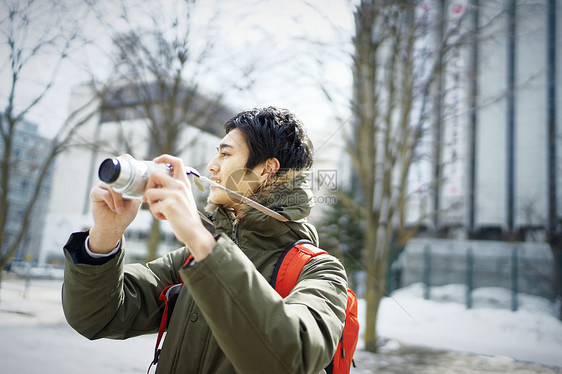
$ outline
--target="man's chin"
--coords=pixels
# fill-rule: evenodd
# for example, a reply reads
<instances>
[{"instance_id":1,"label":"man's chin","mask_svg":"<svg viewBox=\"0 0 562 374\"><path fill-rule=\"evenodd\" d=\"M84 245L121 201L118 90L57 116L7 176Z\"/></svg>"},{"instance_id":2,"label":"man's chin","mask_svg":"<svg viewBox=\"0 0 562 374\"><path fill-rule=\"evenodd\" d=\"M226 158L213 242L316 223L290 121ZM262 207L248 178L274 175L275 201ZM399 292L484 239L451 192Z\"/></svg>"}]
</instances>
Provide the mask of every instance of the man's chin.
<instances>
[{"instance_id":1,"label":"man's chin","mask_svg":"<svg viewBox=\"0 0 562 374\"><path fill-rule=\"evenodd\" d=\"M216 191L211 191L211 192L207 200L208 203L210 203L221 206L230 206L236 203L236 201L235 201L228 196L225 192L214 190Z\"/></svg>"}]
</instances>

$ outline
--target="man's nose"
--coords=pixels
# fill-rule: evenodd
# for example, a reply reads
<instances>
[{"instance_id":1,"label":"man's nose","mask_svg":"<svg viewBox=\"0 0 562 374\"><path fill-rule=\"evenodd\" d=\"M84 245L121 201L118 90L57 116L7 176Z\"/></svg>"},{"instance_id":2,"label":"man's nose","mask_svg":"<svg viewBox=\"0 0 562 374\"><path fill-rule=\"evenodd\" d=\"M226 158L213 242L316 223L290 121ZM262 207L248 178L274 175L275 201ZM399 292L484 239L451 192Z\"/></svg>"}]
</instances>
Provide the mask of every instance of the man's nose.
<instances>
[{"instance_id":1,"label":"man's nose","mask_svg":"<svg viewBox=\"0 0 562 374\"><path fill-rule=\"evenodd\" d=\"M217 161L217 157L213 157L215 158L211 159L207 166L207 169L212 172L215 173L219 171L219 167Z\"/></svg>"}]
</instances>

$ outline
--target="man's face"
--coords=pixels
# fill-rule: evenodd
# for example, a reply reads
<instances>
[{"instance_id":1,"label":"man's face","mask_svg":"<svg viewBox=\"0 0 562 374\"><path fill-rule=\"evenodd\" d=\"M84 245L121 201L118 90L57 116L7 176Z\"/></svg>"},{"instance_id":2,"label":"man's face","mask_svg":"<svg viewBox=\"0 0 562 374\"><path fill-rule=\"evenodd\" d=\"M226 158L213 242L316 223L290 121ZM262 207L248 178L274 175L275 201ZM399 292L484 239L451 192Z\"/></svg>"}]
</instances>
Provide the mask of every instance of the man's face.
<instances>
[{"instance_id":1,"label":"man's face","mask_svg":"<svg viewBox=\"0 0 562 374\"><path fill-rule=\"evenodd\" d=\"M234 129L227 134L220 142L218 149L218 155L211 160L208 165L208 170L212 172L210 179L244 196L249 196L258 188L260 181L260 176L263 168L259 166L250 171L245 168L249 155L249 150L243 133L239 129ZM209 198L210 202L221 205L232 205L237 202L228 196L227 192L215 187L211 187Z\"/></svg>"}]
</instances>

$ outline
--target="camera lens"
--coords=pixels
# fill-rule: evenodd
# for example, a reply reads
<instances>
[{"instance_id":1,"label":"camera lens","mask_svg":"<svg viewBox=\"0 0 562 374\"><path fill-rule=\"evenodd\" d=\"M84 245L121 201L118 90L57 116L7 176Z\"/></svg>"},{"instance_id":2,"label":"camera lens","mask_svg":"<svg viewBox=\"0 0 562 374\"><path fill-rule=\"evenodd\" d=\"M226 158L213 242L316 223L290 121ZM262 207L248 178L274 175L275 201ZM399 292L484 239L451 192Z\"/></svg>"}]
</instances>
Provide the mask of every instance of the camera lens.
<instances>
[{"instance_id":1,"label":"camera lens","mask_svg":"<svg viewBox=\"0 0 562 374\"><path fill-rule=\"evenodd\" d=\"M121 170L121 166L118 160L113 158L109 158L104 160L100 166L98 173L100 180L107 183L111 183L115 182L118 178L120 174Z\"/></svg>"}]
</instances>

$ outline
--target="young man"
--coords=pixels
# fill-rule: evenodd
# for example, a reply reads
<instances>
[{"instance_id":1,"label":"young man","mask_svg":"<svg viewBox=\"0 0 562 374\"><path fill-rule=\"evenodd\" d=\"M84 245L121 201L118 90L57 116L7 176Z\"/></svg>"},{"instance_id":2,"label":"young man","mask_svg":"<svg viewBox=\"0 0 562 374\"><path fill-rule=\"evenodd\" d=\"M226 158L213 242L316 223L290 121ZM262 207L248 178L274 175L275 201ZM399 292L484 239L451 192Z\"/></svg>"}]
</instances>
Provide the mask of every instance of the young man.
<instances>
[{"instance_id":1,"label":"young man","mask_svg":"<svg viewBox=\"0 0 562 374\"><path fill-rule=\"evenodd\" d=\"M200 219L183 163L180 159L166 155L158 157L153 161L172 164L172 176L153 171L143 197L154 216L169 221L176 236L186 246L145 265L123 264L124 248L123 234L138 212L141 202L123 199L108 186L101 184L93 188L90 194L94 224L88 232L73 233L65 247L66 266L63 290L63 308L69 325L91 340L103 337L119 339L158 331L164 307L158 296L164 288L183 280L184 284L176 301L159 358L157 373L269 373L321 373L331 360L342 332L345 315L347 282L344 268L333 256L318 256L311 259L303 269L298 283L288 297L282 299L269 283L276 263L283 250L299 239L307 239L317 244L317 231L306 220L311 208L312 196L304 174L312 165L312 146L299 120L289 111L270 107L242 112L225 124L226 135L220 142L217 155L208 165L212 180L255 200L287 217L290 222L282 222L234 200L220 188L211 188L207 209L215 226L215 235L205 229ZM194 257L185 263L190 252Z\"/></svg>"}]
</instances>

